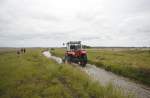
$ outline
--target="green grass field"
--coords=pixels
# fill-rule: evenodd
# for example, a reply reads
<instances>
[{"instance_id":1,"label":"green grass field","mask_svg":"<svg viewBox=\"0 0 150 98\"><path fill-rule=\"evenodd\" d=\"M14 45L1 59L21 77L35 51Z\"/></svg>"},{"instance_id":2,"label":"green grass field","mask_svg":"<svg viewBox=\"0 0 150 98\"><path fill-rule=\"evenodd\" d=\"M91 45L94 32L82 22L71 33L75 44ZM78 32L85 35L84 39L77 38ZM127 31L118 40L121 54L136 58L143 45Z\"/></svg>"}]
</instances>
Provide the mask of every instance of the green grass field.
<instances>
[{"instance_id":1,"label":"green grass field","mask_svg":"<svg viewBox=\"0 0 150 98\"><path fill-rule=\"evenodd\" d=\"M89 79L89 77L84 73L75 68L70 65L63 65L65 64L60 65L48 59L42 55L41 50L42 49L27 49L27 53L19 55L16 54L16 51L6 52L2 51L1 53L0 51L0 98L128 98L132 96L130 96L124 97L122 92L121 91L114 88L110 85L104 87L97 83Z\"/></svg>"},{"instance_id":2,"label":"green grass field","mask_svg":"<svg viewBox=\"0 0 150 98\"><path fill-rule=\"evenodd\" d=\"M99 67L101 67L109 71L111 71L117 74L125 76L138 81L145 84L150 86L150 50L144 50L140 49L136 50L123 49L118 51L119 50L106 49L87 49L88 55L88 61L89 63L94 64ZM55 49L55 51L52 51L53 54L57 56L63 57L65 49Z\"/></svg>"}]
</instances>

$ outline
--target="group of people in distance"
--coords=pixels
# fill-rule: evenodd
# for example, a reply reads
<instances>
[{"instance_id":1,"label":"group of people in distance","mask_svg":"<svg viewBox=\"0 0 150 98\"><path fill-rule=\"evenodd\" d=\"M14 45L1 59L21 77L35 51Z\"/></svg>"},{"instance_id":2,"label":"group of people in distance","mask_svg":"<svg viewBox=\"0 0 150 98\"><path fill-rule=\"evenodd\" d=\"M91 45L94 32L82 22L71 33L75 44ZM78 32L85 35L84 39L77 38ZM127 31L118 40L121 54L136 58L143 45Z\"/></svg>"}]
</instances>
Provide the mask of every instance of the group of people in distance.
<instances>
[{"instance_id":1,"label":"group of people in distance","mask_svg":"<svg viewBox=\"0 0 150 98\"><path fill-rule=\"evenodd\" d=\"M18 55L26 52L26 49L24 48L20 48L22 49L17 50L17 53Z\"/></svg>"}]
</instances>

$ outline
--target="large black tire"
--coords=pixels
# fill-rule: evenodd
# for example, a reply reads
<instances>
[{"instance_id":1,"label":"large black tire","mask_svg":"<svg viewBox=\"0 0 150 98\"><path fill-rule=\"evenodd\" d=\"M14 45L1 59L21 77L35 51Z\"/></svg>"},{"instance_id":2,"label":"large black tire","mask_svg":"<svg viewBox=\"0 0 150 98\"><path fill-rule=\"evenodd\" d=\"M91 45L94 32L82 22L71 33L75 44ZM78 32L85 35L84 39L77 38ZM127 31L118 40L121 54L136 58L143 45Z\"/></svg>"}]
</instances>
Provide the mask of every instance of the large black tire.
<instances>
[{"instance_id":1,"label":"large black tire","mask_svg":"<svg viewBox=\"0 0 150 98\"><path fill-rule=\"evenodd\" d=\"M81 56L80 61L80 65L83 67L85 67L87 63L87 56L85 55L83 56Z\"/></svg>"},{"instance_id":2,"label":"large black tire","mask_svg":"<svg viewBox=\"0 0 150 98\"><path fill-rule=\"evenodd\" d=\"M71 57L69 56L65 56L65 60L64 61L68 63L71 63Z\"/></svg>"}]
</instances>

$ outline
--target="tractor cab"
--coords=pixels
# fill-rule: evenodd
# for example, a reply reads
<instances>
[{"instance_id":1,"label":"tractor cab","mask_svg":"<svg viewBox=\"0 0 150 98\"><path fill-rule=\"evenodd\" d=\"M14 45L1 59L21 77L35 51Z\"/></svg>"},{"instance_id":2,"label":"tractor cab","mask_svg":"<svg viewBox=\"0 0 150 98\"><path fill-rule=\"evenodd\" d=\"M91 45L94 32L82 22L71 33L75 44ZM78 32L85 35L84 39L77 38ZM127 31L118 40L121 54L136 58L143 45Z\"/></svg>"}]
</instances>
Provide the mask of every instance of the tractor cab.
<instances>
[{"instance_id":1,"label":"tractor cab","mask_svg":"<svg viewBox=\"0 0 150 98\"><path fill-rule=\"evenodd\" d=\"M67 43L67 51L75 51L83 49L82 48L81 41L71 41Z\"/></svg>"}]
</instances>

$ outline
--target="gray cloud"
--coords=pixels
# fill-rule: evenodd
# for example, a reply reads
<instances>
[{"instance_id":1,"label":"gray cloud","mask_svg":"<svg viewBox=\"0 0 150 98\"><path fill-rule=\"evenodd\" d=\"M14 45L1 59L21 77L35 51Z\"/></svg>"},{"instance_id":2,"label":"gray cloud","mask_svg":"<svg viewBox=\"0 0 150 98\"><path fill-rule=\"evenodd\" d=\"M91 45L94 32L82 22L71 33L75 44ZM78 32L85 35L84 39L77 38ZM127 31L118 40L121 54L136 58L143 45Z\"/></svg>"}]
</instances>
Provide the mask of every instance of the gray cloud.
<instances>
[{"instance_id":1,"label":"gray cloud","mask_svg":"<svg viewBox=\"0 0 150 98\"><path fill-rule=\"evenodd\" d=\"M150 21L150 0L126 0L125 1L119 0L113 0L108 2L107 0L92 0L94 1L86 0L75 0L77 1L69 0L12 0L0 0L0 46L62 46L62 42L73 40L80 40L89 45L96 46L150 46Z\"/></svg>"}]
</instances>

